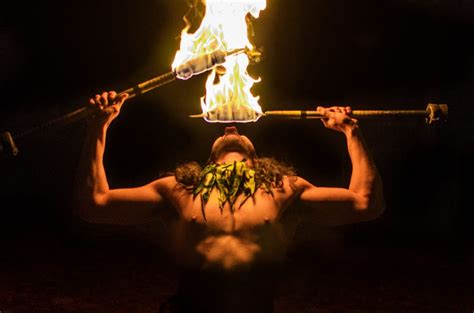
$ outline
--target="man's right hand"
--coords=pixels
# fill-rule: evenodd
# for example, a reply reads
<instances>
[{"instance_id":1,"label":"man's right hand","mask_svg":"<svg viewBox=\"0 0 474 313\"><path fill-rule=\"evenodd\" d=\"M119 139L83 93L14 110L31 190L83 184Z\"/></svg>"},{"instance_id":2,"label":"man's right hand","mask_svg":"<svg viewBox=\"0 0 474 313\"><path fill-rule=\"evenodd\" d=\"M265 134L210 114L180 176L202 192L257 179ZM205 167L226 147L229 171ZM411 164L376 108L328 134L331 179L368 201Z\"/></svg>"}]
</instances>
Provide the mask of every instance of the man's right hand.
<instances>
[{"instance_id":1,"label":"man's right hand","mask_svg":"<svg viewBox=\"0 0 474 313\"><path fill-rule=\"evenodd\" d=\"M114 90L109 92L104 92L100 95L98 94L93 98L89 99L89 104L94 108L95 112L93 120L103 124L108 125L119 115L122 105L129 95L125 93L125 94L118 95Z\"/></svg>"}]
</instances>

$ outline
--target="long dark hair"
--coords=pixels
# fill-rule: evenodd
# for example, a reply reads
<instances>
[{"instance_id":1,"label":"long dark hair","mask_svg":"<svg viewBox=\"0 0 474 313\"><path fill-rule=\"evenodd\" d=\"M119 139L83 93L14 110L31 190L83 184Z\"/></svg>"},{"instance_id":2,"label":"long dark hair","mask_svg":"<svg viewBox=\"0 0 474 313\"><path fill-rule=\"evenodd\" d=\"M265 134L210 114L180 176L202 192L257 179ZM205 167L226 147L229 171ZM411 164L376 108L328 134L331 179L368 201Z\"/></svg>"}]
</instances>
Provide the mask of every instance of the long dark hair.
<instances>
[{"instance_id":1,"label":"long dark hair","mask_svg":"<svg viewBox=\"0 0 474 313\"><path fill-rule=\"evenodd\" d=\"M293 167L269 157L262 157L253 159L253 168L255 171L255 180L257 187L266 184L275 188L282 188L284 183L283 180L285 176L290 177L290 187L294 187L292 186L297 174ZM177 166L174 172L174 175L178 183L187 190L191 191L199 184L202 167L198 162L187 162Z\"/></svg>"}]
</instances>

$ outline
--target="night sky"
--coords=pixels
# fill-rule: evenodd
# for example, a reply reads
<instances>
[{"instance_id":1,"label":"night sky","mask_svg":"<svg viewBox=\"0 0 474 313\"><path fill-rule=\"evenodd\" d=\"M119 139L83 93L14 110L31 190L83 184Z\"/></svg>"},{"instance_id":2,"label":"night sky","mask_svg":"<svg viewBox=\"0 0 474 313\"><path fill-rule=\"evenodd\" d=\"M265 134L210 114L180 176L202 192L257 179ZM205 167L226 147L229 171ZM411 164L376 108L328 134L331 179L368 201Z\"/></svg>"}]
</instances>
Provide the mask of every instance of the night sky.
<instances>
[{"instance_id":1,"label":"night sky","mask_svg":"<svg viewBox=\"0 0 474 313\"><path fill-rule=\"evenodd\" d=\"M472 276L474 272L474 215L472 207L474 160L474 0L334 0L296 1L268 0L267 8L254 23L253 43L264 50L263 62L249 68L250 74L263 80L253 88L263 109L313 109L317 106L349 105L356 109L424 109L428 103L448 103L450 111L449 121L430 127L421 119L361 120L360 124L383 179L387 208L384 216L372 222L333 228L317 227L309 222L299 229L289 258L313 275L324 277L333 271L341 285L355 286L366 278L348 278L341 274L347 267L360 269L359 275L393 288L392 307L378 312L433 312L433 308L452 308L444 312L471 312L474 308ZM133 312L154 312L156 300L136 296L141 276L148 277L147 283L156 285L153 262L165 263L149 231L153 226L126 228L83 226L71 216L73 182L85 133L85 121L50 127L15 140L20 152L16 157L0 154L0 312L122 312L118 307ZM184 0L104 1L52 1L2 3L0 26L0 132L10 131L13 137L83 106L91 96L104 90L121 90L168 71L179 44L179 36L187 8ZM199 119L190 119L187 115L199 113L206 74L187 81L177 81L129 101L109 130L105 162L111 188L139 186L174 168L178 163L193 160L203 163L207 160L212 142L223 130L225 124L208 124ZM237 125L241 133L252 139L260 156L271 156L293 165L301 176L320 186L347 186L350 176L350 162L342 135L326 129L319 121L273 120L262 118L258 123ZM148 305L114 304L112 300L91 300L83 295L90 276L114 282L117 276L129 278L127 290L120 293L122 299L139 299ZM377 312L374 308L360 302L351 302L348 309L310 312ZM310 283L299 280L295 288L317 297L307 290ZM363 297L369 299L377 292L364 285ZM76 307L47 299L74 299ZM105 261L116 264L105 273L99 271ZM311 266L330 263L329 272ZM411 306L406 306L407 288L411 290ZM328 278L320 289L334 287ZM80 306L88 301L96 306L88 309ZM45 296L33 297L43 291Z\"/></svg>"}]
</instances>

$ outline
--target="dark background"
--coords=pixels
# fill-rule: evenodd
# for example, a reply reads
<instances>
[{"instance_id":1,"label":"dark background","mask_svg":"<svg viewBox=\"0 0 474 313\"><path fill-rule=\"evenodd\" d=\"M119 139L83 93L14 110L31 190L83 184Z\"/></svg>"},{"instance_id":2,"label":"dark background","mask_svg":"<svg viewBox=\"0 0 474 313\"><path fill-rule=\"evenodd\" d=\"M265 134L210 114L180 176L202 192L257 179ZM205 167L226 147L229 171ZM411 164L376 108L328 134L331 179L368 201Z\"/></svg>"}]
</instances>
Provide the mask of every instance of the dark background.
<instances>
[{"instance_id":1,"label":"dark background","mask_svg":"<svg viewBox=\"0 0 474 313\"><path fill-rule=\"evenodd\" d=\"M449 122L432 127L417 119L364 121L359 122L383 177L387 209L383 217L371 222L332 228L305 223L297 232L276 302L278 312L472 312L474 306L473 270L474 266L472 192L474 144L473 108L474 84L474 2L470 0L338 0L294 1L268 0L268 6L255 23L254 44L264 47L264 60L248 70L263 80L252 89L259 96L264 111L274 109L311 109L318 105L350 105L356 109L424 109L429 102L449 104ZM48 128L16 140L21 153L16 157L0 155L0 312L156 312L160 302L174 291L177 273L171 263L158 247L153 224L136 227L112 227L84 225L71 218L73 181L86 125L81 121L65 126ZM103 90L120 90L169 70L177 48L186 8L185 1L82 1L19 2L0 5L0 79L1 83L0 132L9 131L15 136L84 105L89 97ZM199 99L204 93L205 74L188 81L178 81L128 102L109 131L105 162L111 187L140 186L186 160L206 161L213 139L222 132L224 125L189 119L188 114L200 113ZM279 121L262 118L258 123L239 125L240 132L252 138L260 155L269 155L294 165L302 176L321 186L346 186L351 173L344 138L313 121Z\"/></svg>"}]
</instances>

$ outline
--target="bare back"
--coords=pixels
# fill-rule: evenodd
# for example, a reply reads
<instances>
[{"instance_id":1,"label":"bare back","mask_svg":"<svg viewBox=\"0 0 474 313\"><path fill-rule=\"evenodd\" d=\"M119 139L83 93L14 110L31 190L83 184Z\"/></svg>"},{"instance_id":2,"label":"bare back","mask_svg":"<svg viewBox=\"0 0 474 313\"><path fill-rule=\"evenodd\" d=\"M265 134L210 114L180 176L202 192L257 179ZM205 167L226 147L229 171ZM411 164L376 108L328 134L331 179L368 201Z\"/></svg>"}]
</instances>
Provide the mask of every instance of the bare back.
<instances>
[{"instance_id":1,"label":"bare back","mask_svg":"<svg viewBox=\"0 0 474 313\"><path fill-rule=\"evenodd\" d=\"M235 212L231 213L230 206L227 202L222 211L219 206L217 191L213 189L209 200L205 206L205 221L199 196L195 197L190 192L178 187L174 188L169 197L179 216L174 233L174 252L179 263L187 268L198 270L225 271L235 271L250 270L256 266L270 266L283 260L288 242L288 224L282 221L283 214L295 195L295 191L291 189L289 179L286 178L282 188L274 189L272 194L266 192L262 189L257 190L254 196L241 205L242 198L237 199Z\"/></svg>"},{"instance_id":2,"label":"bare back","mask_svg":"<svg viewBox=\"0 0 474 313\"><path fill-rule=\"evenodd\" d=\"M171 248L177 263L183 270L177 295L181 312L273 312L273 294L278 278L278 270L283 263L292 231L296 226L296 222L286 210L297 194L290 186L289 180L285 178L283 187L273 189L273 195L260 189L240 207L242 197L236 200L236 209L233 214L228 203L220 211L217 191L213 190L205 208L205 220L199 196L195 197L188 191L178 185L174 179L170 179L170 185L174 185L167 197L175 208L178 218L173 224L171 238L168 248Z\"/></svg>"}]
</instances>

